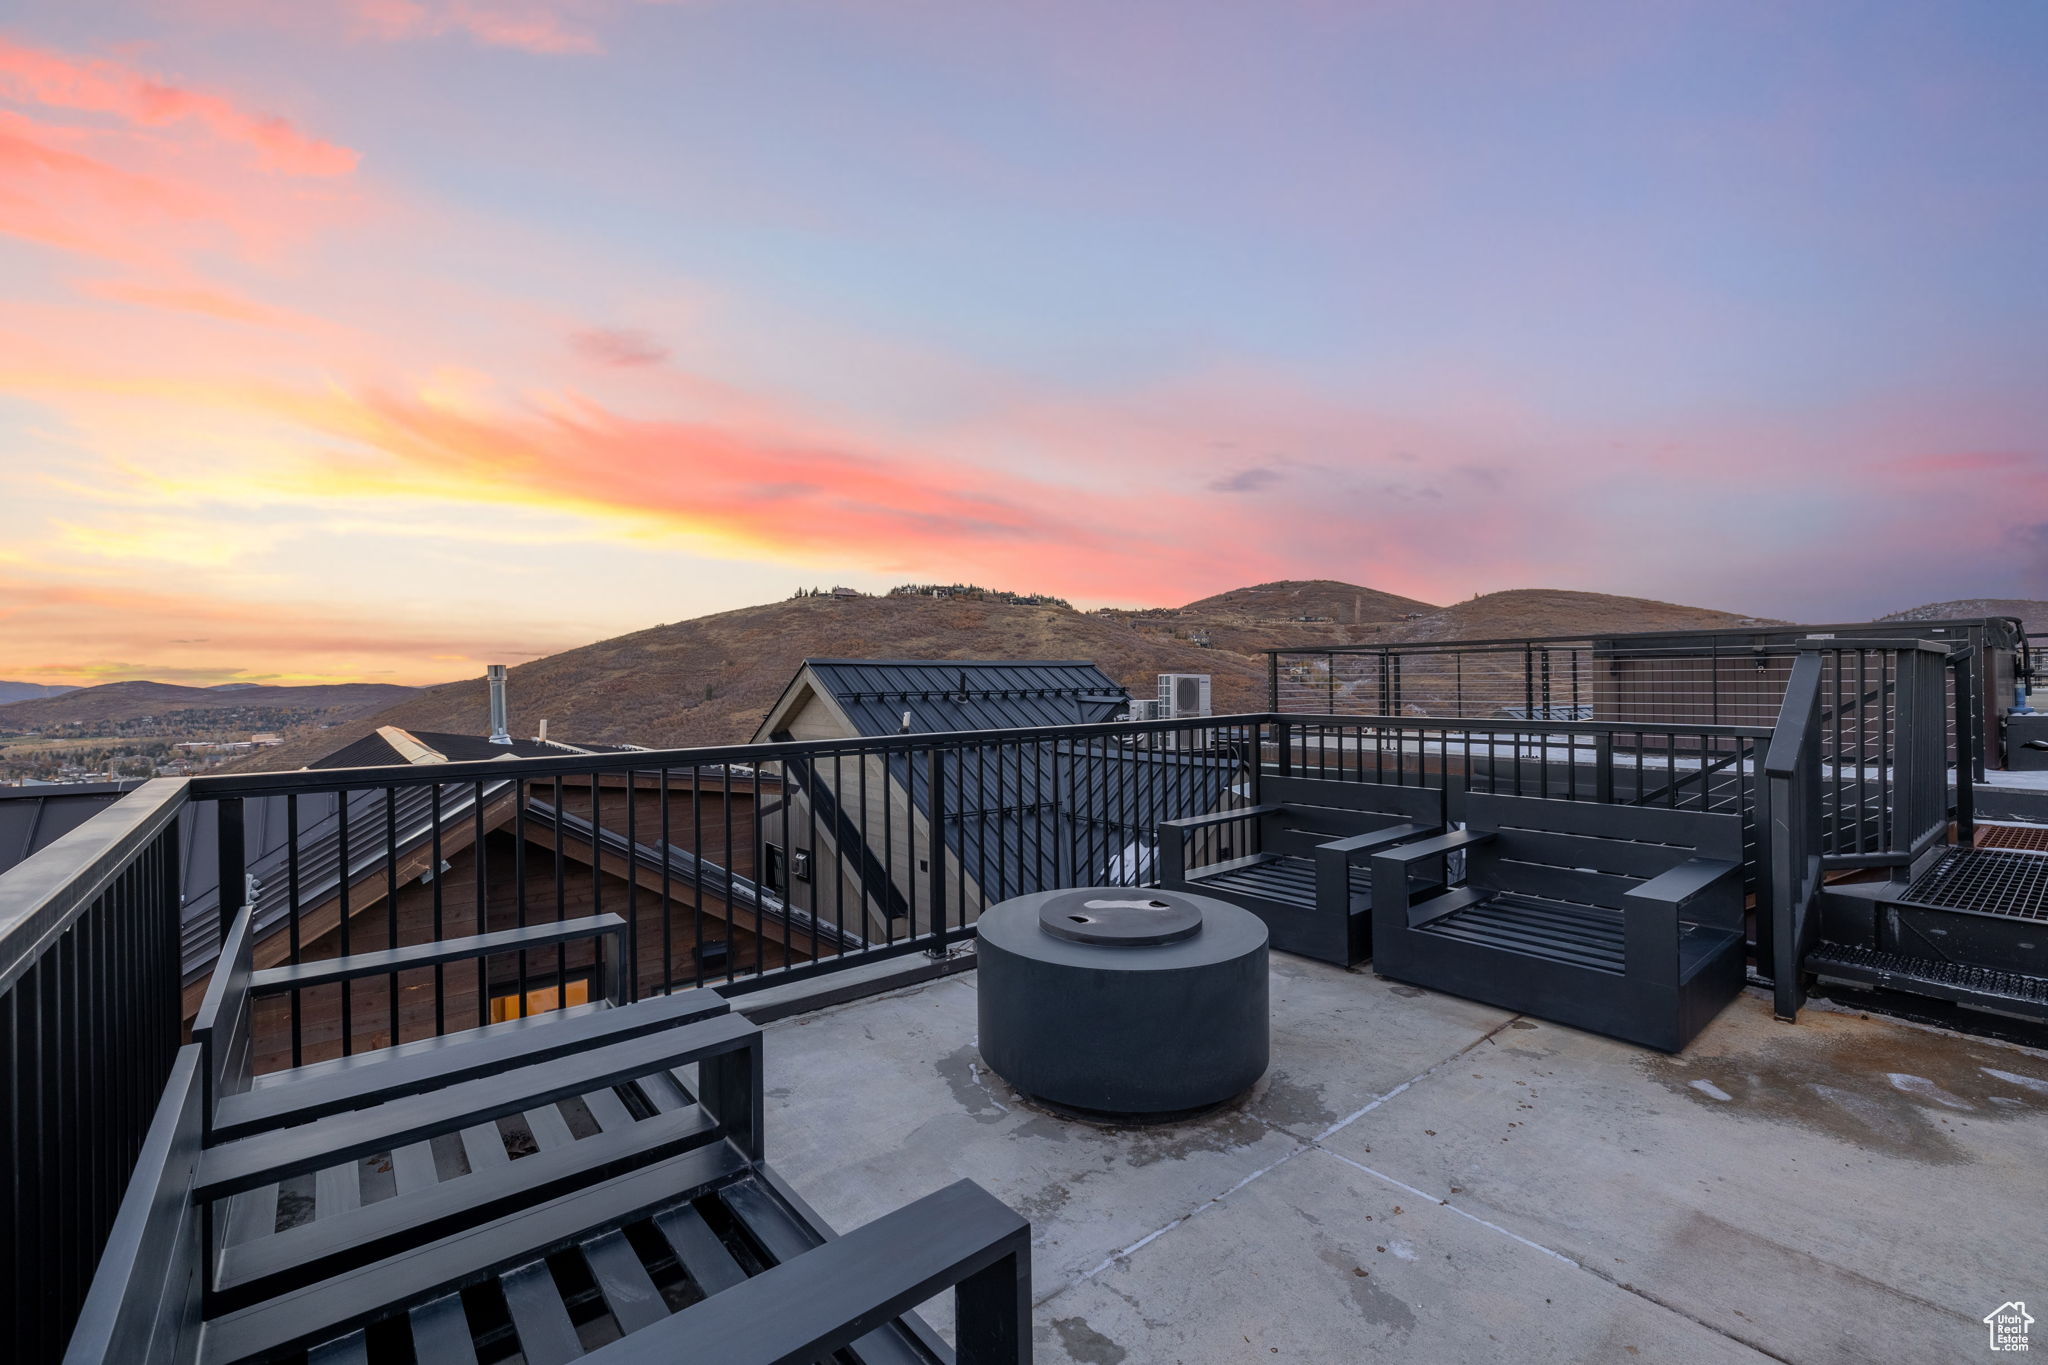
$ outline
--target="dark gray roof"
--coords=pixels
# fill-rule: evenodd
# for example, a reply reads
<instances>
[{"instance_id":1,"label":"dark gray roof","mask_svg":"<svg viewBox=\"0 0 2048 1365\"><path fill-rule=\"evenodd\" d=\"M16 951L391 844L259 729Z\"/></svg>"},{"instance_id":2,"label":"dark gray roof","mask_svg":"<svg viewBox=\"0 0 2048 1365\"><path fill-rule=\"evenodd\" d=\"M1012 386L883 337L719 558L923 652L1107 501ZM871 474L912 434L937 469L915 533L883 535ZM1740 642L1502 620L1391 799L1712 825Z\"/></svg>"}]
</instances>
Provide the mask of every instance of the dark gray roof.
<instances>
[{"instance_id":1,"label":"dark gray roof","mask_svg":"<svg viewBox=\"0 0 2048 1365\"><path fill-rule=\"evenodd\" d=\"M643 746L514 738L509 744L495 744L486 736L409 729L404 732L452 762L493 760L508 757L557 757L582 753L617 753L637 750ZM371 733L305 766L313 770L392 765L411 761L379 733Z\"/></svg>"},{"instance_id":2,"label":"dark gray roof","mask_svg":"<svg viewBox=\"0 0 2048 1365\"><path fill-rule=\"evenodd\" d=\"M818 686L833 698L862 736L872 737L900 733L905 712L910 713L912 734L1107 722L1128 709L1129 694L1090 661L1074 661L806 659Z\"/></svg>"},{"instance_id":3,"label":"dark gray roof","mask_svg":"<svg viewBox=\"0 0 2048 1365\"><path fill-rule=\"evenodd\" d=\"M140 780L67 784L55 783L0 787L0 874L5 872L24 859L80 825L128 791L140 785Z\"/></svg>"},{"instance_id":4,"label":"dark gray roof","mask_svg":"<svg viewBox=\"0 0 2048 1365\"><path fill-rule=\"evenodd\" d=\"M992 902L1078 876L1088 880L1146 878L1158 819L1214 809L1240 770L1234 758L1136 747L1117 737L1094 739L1052 740L961 751L946 762L943 822L944 841ZM1129 693L1090 661L807 659L809 673L865 738L901 734L906 711L913 735L1111 722L1128 712ZM926 758L901 754L889 758L890 772L928 819L932 809ZM786 765L828 821L840 820L829 783L794 759ZM1073 812L1106 810L1108 819L1077 820Z\"/></svg>"}]
</instances>

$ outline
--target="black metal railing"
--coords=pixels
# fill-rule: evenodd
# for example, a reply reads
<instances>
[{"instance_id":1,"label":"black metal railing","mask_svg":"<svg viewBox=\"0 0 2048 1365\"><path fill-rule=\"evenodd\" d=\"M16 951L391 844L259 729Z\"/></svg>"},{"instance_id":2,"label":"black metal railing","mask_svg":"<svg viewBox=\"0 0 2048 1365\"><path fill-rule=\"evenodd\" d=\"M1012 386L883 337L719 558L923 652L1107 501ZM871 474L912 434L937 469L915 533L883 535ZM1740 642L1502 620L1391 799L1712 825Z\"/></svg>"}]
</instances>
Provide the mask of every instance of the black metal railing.
<instances>
[{"instance_id":1,"label":"black metal railing","mask_svg":"<svg viewBox=\"0 0 2048 1365\"><path fill-rule=\"evenodd\" d=\"M1767 731L1781 719L1796 662L1808 646L1819 648L1821 712L1815 733L1826 774L1821 836L1830 867L1891 866L1911 861L1953 819L1969 828L1977 763L1954 764L1955 754L1981 754L1979 654L1967 635L1950 644L1895 638L1846 639L1824 634L1806 642L1747 643L1714 639L1679 645L1629 645L1620 640L1483 641L1272 654L1270 684L1281 703L1306 701L1324 715L1397 716L1403 725L1442 721L1445 735L1602 723L1668 735L1667 752L1650 756L1651 765L1671 768L1674 782L1715 785L1741 765L1729 755L1685 755L1686 736L1725 727ZM1576 749L1558 770L1582 774L1588 766Z\"/></svg>"},{"instance_id":2,"label":"black metal railing","mask_svg":"<svg viewBox=\"0 0 2048 1365\"><path fill-rule=\"evenodd\" d=\"M179 887L177 820L186 800L185 783L162 779L147 784L0 877L0 1232L7 1258L0 1272L0 1309L13 1359L54 1360L63 1350L180 1042L178 939Z\"/></svg>"},{"instance_id":3,"label":"black metal railing","mask_svg":"<svg viewBox=\"0 0 2048 1365\"><path fill-rule=\"evenodd\" d=\"M1934 621L1453 641L1398 642L1268 652L1268 708L1275 712L1489 719L1592 720L1659 725L1775 725L1798 646L1805 640L1859 639L1880 650L1928 638L1948 646L1952 673L1944 687L1949 702L1943 725L1950 764L1966 754L1969 775L1982 780L1988 749L1981 715L1996 713L2008 700L1984 689L2027 665L2030 647L2022 624L2014 617Z\"/></svg>"},{"instance_id":4,"label":"black metal railing","mask_svg":"<svg viewBox=\"0 0 2048 1365\"><path fill-rule=\"evenodd\" d=\"M1775 1014L1784 1020L1794 1019L1805 995L1802 963L1819 934L1818 898L1823 878L1824 818L1822 753L1824 729L1823 701L1826 660L1821 650L1804 652L1794 663L1783 711L1765 760L1764 818L1768 827L1770 914L1759 913L1758 961L1773 981Z\"/></svg>"},{"instance_id":5,"label":"black metal railing","mask_svg":"<svg viewBox=\"0 0 2048 1365\"><path fill-rule=\"evenodd\" d=\"M947 954L991 902L1053 886L1154 881L1158 822L1254 805L1269 773L1733 812L1744 816L1760 922L1770 922L1774 892L1765 782L1780 743L1765 726L1647 724L1538 718L1449 720L1295 713L343 770L211 776L148 785L0 879L0 1016L7 1024L9 1290L15 1321L37 1320L45 1347L66 1333L181 1029L211 966L223 920L251 907L258 969L605 913L624 918L627 998L704 985L739 993L909 953ZM252 1020L257 1072L311 1062L597 999L603 970L592 942L561 943L474 962L447 962L268 995ZM1921 839L1940 803L1939 740L1896 738L1927 723L1943 659L1925 650L1889 674L1882 722L1855 722L1894 736L1884 839ZM1830 721L1823 705L1797 739L1817 764ZM1846 667L1812 653L1815 678ZM1813 842L1820 817L1783 836Z\"/></svg>"},{"instance_id":6,"label":"black metal railing","mask_svg":"<svg viewBox=\"0 0 2048 1365\"><path fill-rule=\"evenodd\" d=\"M259 968L605 913L625 918L630 999L704 984L741 992L908 952L944 953L994 900L1058 885L1151 880L1158 821L1212 810L1254 778L1260 719L1222 719L733 746L709 749L194 779L193 802L211 821L220 885L253 896ZM401 1043L525 1012L595 999L595 946L560 944L479 962L322 985L269 998L255 1023L258 1072ZM218 930L186 936L203 951ZM228 914L243 902L231 895L213 913Z\"/></svg>"}]
</instances>

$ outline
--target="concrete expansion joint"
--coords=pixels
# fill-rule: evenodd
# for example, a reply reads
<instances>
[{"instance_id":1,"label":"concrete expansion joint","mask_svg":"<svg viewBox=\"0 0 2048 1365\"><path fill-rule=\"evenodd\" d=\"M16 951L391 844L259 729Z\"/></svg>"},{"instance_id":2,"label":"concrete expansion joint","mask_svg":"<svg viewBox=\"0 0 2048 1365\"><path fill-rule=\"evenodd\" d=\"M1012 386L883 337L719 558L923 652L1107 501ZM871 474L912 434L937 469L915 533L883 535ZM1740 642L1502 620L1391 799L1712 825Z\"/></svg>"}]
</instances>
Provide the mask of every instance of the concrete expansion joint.
<instances>
[{"instance_id":1,"label":"concrete expansion joint","mask_svg":"<svg viewBox=\"0 0 2048 1365\"><path fill-rule=\"evenodd\" d=\"M1703 1319L1628 1282L1621 1281L1595 1266L1581 1264L1580 1268L1596 1278L1653 1306L1671 1313L1733 1343L1781 1365L1794 1365L1793 1361L1756 1342Z\"/></svg>"},{"instance_id":2,"label":"concrete expansion joint","mask_svg":"<svg viewBox=\"0 0 2048 1365\"><path fill-rule=\"evenodd\" d=\"M1443 1068L1454 1063L1487 1042L1522 1016L1516 1015L1505 1019L1465 1046L1379 1096L1371 1102L1308 1139L1297 1139L1298 1146L1222 1191L1119 1250L1038 1301L1047 1302L1076 1285L1090 1281L1199 1214L1218 1205L1241 1190L1310 1151L1322 1151L1417 1196L1427 1198L1423 1193L1341 1156L1322 1145L1325 1140ZM1559 1255L1475 1217L1476 1222L1554 1256Z\"/></svg>"},{"instance_id":3,"label":"concrete expansion joint","mask_svg":"<svg viewBox=\"0 0 2048 1365\"><path fill-rule=\"evenodd\" d=\"M1323 1144L1330 1138L1443 1069L1458 1062L1522 1018L1519 1013L1504 1020L1474 1040L1307 1139L1299 1139L1296 1147L1215 1195L1109 1255L1099 1263L1033 1301L1036 1308L1124 1263L1150 1244L1310 1151L1318 1151L1392 1188L1443 1209L1478 1226L1591 1276L1658 1308L1667 1311L1764 1358L1787 1365L1791 1362L1760 1344L1706 1320L1593 1266L1542 1244L1360 1162Z\"/></svg>"}]
</instances>

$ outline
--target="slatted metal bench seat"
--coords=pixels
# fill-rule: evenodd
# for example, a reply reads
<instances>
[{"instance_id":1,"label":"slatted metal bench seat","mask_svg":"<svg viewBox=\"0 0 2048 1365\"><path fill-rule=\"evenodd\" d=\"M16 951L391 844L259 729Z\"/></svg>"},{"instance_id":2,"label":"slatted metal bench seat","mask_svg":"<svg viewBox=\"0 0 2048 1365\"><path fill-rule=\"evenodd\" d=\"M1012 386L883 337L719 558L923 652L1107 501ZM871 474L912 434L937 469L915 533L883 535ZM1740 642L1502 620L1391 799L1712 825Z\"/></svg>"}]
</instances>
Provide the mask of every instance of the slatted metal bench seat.
<instances>
[{"instance_id":1,"label":"slatted metal bench seat","mask_svg":"<svg viewBox=\"0 0 2048 1365\"><path fill-rule=\"evenodd\" d=\"M697 1094L646 1038L630 1043L658 1065L614 1086L622 1056L585 1078L487 1102L468 1083L380 1106L388 1135L356 1122L323 1154L317 1136L331 1121L210 1148L203 1145L203 1051L195 1044L180 1051L65 1359L75 1365L208 1365L270 1360L457 1362L521 1357L532 1365L583 1359L606 1365L655 1360L747 1365L843 1358L867 1365L932 1365L954 1358L912 1307L955 1286L960 1365L1029 1361L1029 1224L978 1188L962 1181L839 1239L761 1160L758 1030L731 1015L679 1030L715 1051L699 1058ZM294 1222L295 1176L315 1180L310 1222ZM517 1155L507 1129L529 1133L533 1151ZM575 1072L587 1058L578 1053L547 1065ZM372 1174L388 1166L386 1188L370 1199ZM581 1102L588 1117L570 1122L570 1100Z\"/></svg>"},{"instance_id":2,"label":"slatted metal bench seat","mask_svg":"<svg viewBox=\"0 0 2048 1365\"><path fill-rule=\"evenodd\" d=\"M204 1081L208 1098L204 1120L207 1142L232 1141L386 1100L727 1013L729 1004L711 990L691 990L645 1001L629 1012L611 1008L623 1002L623 919L604 914L264 970L251 968L254 945L250 911L246 906L231 924L195 1020L191 1036L205 1051ZM587 940L597 941L605 992L593 1002L260 1075L251 1072L254 1003L264 995L353 980L464 961L482 962L494 955L525 952Z\"/></svg>"},{"instance_id":3,"label":"slatted metal bench seat","mask_svg":"<svg viewBox=\"0 0 2048 1365\"><path fill-rule=\"evenodd\" d=\"M1468 828L1374 855L1376 972L1668 1051L1681 1050L1743 986L1744 976L1741 818L1717 813L1467 793L1462 806ZM1445 859L1462 850L1466 862L1461 884L1446 884Z\"/></svg>"},{"instance_id":4,"label":"slatted metal bench seat","mask_svg":"<svg viewBox=\"0 0 2048 1365\"><path fill-rule=\"evenodd\" d=\"M1261 778L1261 805L1161 823L1159 829L1161 888L1214 896L1251 911L1267 923L1272 948L1348 967L1372 955L1372 877L1367 861L1372 853L1442 832L1445 796L1441 789L1267 775Z\"/></svg>"}]
</instances>

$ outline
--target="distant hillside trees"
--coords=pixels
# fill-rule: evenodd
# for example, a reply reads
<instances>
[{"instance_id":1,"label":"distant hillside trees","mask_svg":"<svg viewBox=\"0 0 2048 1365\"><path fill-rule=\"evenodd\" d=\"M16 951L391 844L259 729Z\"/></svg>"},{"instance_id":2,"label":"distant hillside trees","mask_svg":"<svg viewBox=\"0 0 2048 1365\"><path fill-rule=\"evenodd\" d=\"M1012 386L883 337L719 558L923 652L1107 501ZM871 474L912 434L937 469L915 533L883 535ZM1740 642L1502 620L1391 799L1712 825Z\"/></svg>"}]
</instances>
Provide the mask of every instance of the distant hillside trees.
<instances>
[{"instance_id":1,"label":"distant hillside trees","mask_svg":"<svg viewBox=\"0 0 2048 1365\"><path fill-rule=\"evenodd\" d=\"M960 583L945 584L929 583L912 583L893 586L886 595L995 601L1007 604L1057 607L1071 610L1071 604L1065 599L1048 594L1012 592L985 588L979 585Z\"/></svg>"}]
</instances>

